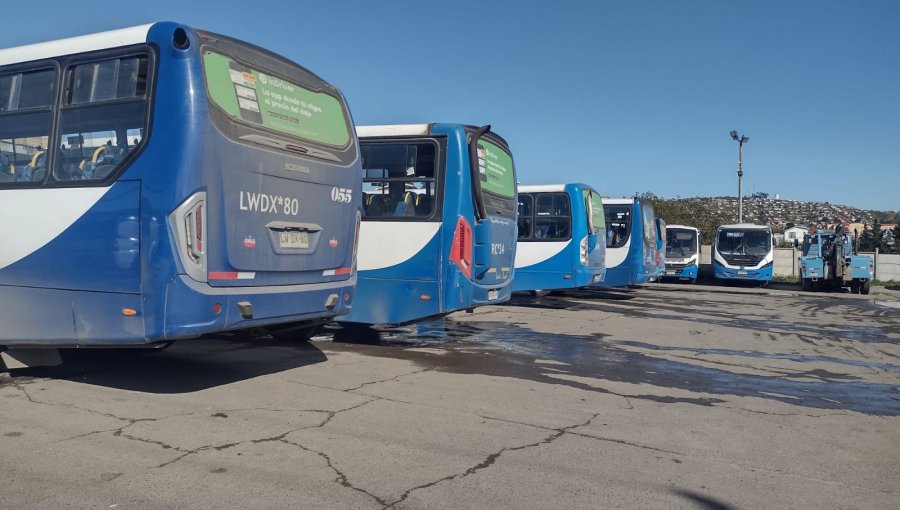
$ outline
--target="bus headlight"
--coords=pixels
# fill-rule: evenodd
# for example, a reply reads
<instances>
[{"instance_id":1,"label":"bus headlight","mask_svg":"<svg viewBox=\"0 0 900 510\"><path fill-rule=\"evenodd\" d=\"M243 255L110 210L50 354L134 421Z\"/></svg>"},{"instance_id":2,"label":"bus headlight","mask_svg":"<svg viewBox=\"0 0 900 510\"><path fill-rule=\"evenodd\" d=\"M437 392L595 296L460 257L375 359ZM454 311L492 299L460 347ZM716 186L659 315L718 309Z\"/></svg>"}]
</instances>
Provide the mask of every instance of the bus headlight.
<instances>
[{"instance_id":1,"label":"bus headlight","mask_svg":"<svg viewBox=\"0 0 900 510\"><path fill-rule=\"evenodd\" d=\"M580 241L580 253L579 251L580 259L580 263L584 266L588 266L588 250L589 244L588 237L586 236Z\"/></svg>"}]
</instances>

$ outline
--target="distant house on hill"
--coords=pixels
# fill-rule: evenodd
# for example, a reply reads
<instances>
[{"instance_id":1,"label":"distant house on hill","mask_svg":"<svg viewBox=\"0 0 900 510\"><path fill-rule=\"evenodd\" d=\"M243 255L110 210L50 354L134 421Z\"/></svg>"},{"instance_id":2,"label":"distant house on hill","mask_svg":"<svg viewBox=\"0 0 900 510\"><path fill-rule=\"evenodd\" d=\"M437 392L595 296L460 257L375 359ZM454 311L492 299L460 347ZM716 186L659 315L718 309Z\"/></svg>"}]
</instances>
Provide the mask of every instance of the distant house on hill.
<instances>
[{"instance_id":1,"label":"distant house on hill","mask_svg":"<svg viewBox=\"0 0 900 510\"><path fill-rule=\"evenodd\" d=\"M784 238L785 242L793 244L795 240L799 242L803 240L803 236L808 232L808 229L803 227L794 226L785 230L784 234Z\"/></svg>"}]
</instances>

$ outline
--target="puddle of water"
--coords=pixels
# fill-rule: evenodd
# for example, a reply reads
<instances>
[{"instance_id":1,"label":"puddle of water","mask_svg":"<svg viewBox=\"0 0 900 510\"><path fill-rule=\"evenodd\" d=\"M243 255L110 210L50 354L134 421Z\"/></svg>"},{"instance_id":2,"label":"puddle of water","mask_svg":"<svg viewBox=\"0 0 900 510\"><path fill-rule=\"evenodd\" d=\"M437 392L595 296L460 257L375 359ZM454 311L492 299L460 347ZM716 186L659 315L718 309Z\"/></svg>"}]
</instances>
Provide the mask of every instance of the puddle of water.
<instances>
[{"instance_id":1,"label":"puddle of water","mask_svg":"<svg viewBox=\"0 0 900 510\"><path fill-rule=\"evenodd\" d=\"M674 347L659 346L642 342L624 341L620 344L628 345L655 351L684 351L699 354L748 357L752 358L781 359L802 363L825 362L838 364L871 368L900 373L900 366L893 364L843 358L821 355L809 355L768 353L750 350L735 350L708 348Z\"/></svg>"},{"instance_id":2,"label":"puddle of water","mask_svg":"<svg viewBox=\"0 0 900 510\"><path fill-rule=\"evenodd\" d=\"M734 373L727 370L654 357L650 354L621 349L601 336L554 334L537 332L512 323L496 322L456 322L448 318L398 327L380 327L372 331L367 339L335 333L333 342L361 343L376 348L368 352L378 355L404 358L442 370L460 373L506 376L571 386L593 391L609 392L578 382L554 378L537 360L550 360L567 365L556 365L553 373L618 382L641 384L719 395L758 397L819 409L838 409L877 415L900 416L900 388L891 385L865 382L854 376L822 370L799 371L786 376L766 376ZM686 399L645 395L628 396L634 398L670 402L685 402L707 405L725 401L714 399ZM440 346L450 352L440 356L407 351L403 347ZM762 353L710 349L709 354L740 354L752 357L767 357ZM897 370L895 365L882 364L883 368ZM855 364L850 360L835 359L846 364ZM656 350L664 350L648 344L640 344ZM790 360L791 355L778 355Z\"/></svg>"}]
</instances>

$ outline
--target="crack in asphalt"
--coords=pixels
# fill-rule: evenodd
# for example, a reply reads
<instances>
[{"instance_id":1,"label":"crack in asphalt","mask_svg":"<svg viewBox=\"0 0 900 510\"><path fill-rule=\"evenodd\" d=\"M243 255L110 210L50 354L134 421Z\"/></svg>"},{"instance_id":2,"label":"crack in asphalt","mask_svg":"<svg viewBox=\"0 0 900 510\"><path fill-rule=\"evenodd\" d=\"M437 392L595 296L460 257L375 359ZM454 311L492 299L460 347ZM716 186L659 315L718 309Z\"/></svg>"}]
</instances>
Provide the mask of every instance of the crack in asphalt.
<instances>
[{"instance_id":1,"label":"crack in asphalt","mask_svg":"<svg viewBox=\"0 0 900 510\"><path fill-rule=\"evenodd\" d=\"M372 399L356 405L346 408L333 411L329 410L307 410L301 409L297 412L326 413L328 414L319 424L294 428L275 436L253 439L220 445L206 445L190 450L186 450L157 441L119 434L113 434L115 435L142 442L159 445L165 449L172 449L183 453L183 454L171 460L153 467L158 468L163 468L181 460L186 457L204 451L214 450L219 451L231 448L245 444L258 444L268 442L288 442L284 439L290 434L302 430L314 429L323 427L331 421L336 415L356 409L375 401L379 399Z\"/></svg>"},{"instance_id":2,"label":"crack in asphalt","mask_svg":"<svg viewBox=\"0 0 900 510\"><path fill-rule=\"evenodd\" d=\"M504 453L523 450L548 444L568 433L571 434L570 429L587 426L601 414L596 413L585 422L557 429L551 429L543 427L537 427L544 429L553 430L553 433L540 441L514 447L505 447L496 452L489 454L484 460L460 473L449 475L429 483L419 485L409 489L402 494L397 500L384 505L383 510L395 507L406 500L413 491L431 487L446 481L462 478L469 476L492 466Z\"/></svg>"},{"instance_id":3,"label":"crack in asphalt","mask_svg":"<svg viewBox=\"0 0 900 510\"><path fill-rule=\"evenodd\" d=\"M682 456L686 456L686 454L679 452L661 449L654 447L641 444L618 439L595 435L584 432L579 432L568 430L575 427L568 427L560 429L534 424L481 415L478 415L480 418L525 426L556 432L557 431L563 430L565 434L596 440L603 442L608 442L664 453ZM590 419L592 420L599 415L599 413Z\"/></svg>"},{"instance_id":4,"label":"crack in asphalt","mask_svg":"<svg viewBox=\"0 0 900 510\"><path fill-rule=\"evenodd\" d=\"M355 486L351 483L346 475L334 465L329 455L323 452L310 448L298 443L284 439L279 440L286 444L294 446L303 450L317 455L326 461L327 467L333 471L337 476L333 481L346 488L348 488L366 495L372 498L379 504L386 507L387 502L381 498L361 488Z\"/></svg>"}]
</instances>

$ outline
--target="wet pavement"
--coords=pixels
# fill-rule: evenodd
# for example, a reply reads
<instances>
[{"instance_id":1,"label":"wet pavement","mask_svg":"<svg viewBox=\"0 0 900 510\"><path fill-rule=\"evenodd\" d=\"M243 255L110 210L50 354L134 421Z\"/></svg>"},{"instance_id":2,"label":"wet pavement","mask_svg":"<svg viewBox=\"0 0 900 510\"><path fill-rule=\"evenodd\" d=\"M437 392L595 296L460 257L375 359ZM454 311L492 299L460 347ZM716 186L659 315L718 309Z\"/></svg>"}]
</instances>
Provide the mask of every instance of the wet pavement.
<instances>
[{"instance_id":1,"label":"wet pavement","mask_svg":"<svg viewBox=\"0 0 900 510\"><path fill-rule=\"evenodd\" d=\"M580 290L536 298L517 294L510 303L406 325L361 329L330 325L310 343L278 342L269 337L224 336L180 342L163 351L78 351L66 353L63 366L1 372L0 469L10 482L0 487L0 508L92 507L169 508L175 506L397 508L588 508L615 507L718 508L788 507L809 508L890 508L898 501L900 418L900 318L891 293L874 298L801 293L768 289L727 289L670 284L623 290Z\"/></svg>"}]
</instances>

